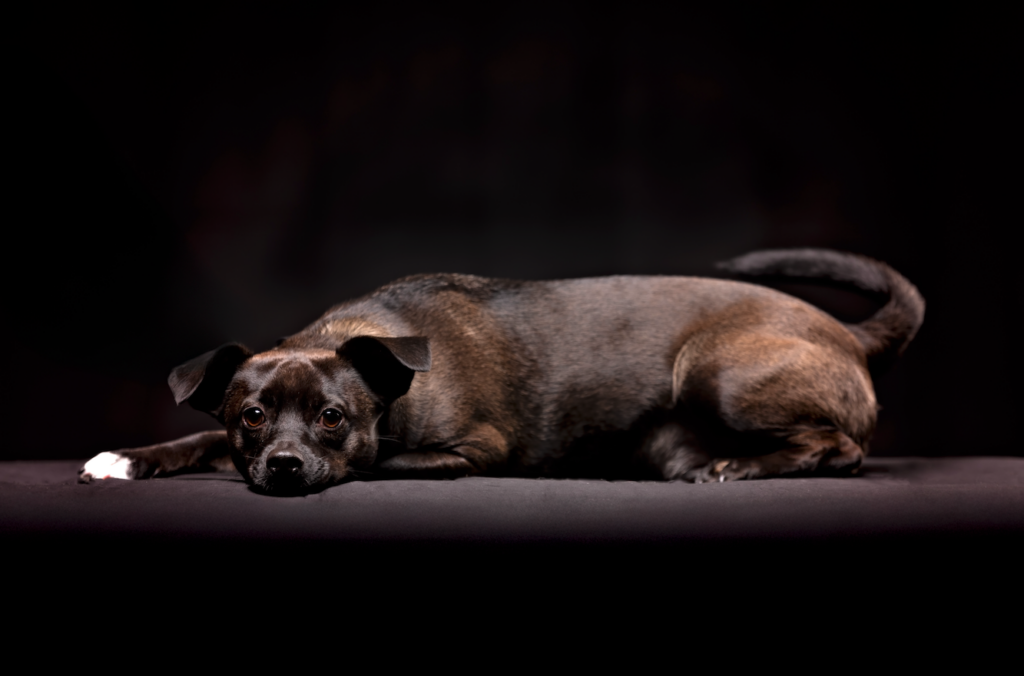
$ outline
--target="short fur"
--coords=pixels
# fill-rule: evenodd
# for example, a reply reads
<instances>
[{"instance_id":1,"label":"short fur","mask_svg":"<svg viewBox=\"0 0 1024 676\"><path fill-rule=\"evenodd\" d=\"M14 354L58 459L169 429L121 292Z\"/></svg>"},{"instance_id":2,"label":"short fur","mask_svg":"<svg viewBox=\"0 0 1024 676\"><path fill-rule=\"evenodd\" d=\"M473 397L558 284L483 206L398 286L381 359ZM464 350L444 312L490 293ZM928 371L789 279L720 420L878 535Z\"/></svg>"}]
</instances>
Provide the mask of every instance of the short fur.
<instances>
[{"instance_id":1,"label":"short fur","mask_svg":"<svg viewBox=\"0 0 1024 676\"><path fill-rule=\"evenodd\" d=\"M781 292L745 282L699 278L626 276L541 282L511 281L450 274L413 276L391 283L362 298L335 306L310 326L259 355L236 343L223 346L175 369L168 380L176 398L216 417L227 428L151 447L118 451L116 457L130 459L129 479L220 465L229 455L242 475L258 489L278 493L308 492L355 477L454 477L480 473L527 476L588 476L719 481L788 475L851 474L860 464L875 425L877 408L871 377L904 350L923 321L924 302L916 288L887 265L862 256L804 249L755 252L723 265L738 276L817 279L885 296L885 305L866 322L846 326L815 307Z\"/></svg>"}]
</instances>

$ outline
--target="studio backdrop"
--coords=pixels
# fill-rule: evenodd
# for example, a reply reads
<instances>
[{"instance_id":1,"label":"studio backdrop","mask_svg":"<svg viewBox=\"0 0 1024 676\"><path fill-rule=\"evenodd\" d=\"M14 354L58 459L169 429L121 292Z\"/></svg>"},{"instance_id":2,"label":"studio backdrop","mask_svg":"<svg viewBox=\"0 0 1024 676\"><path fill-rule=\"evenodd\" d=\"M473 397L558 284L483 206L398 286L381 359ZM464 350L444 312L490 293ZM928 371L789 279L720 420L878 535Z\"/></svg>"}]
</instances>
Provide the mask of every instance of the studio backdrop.
<instances>
[{"instance_id":1,"label":"studio backdrop","mask_svg":"<svg viewBox=\"0 0 1024 676\"><path fill-rule=\"evenodd\" d=\"M269 11L224 7L197 16L85 12L41 19L28 63L15 77L14 174L6 223L5 458L85 458L102 450L149 444L217 425L190 408L176 408L165 382L171 367L234 339L260 350L309 323L330 306L410 273L449 272L527 279L619 274L717 274L714 263L758 248L829 247L884 259L918 286L929 303L923 328L900 362L876 383L882 410L871 452L877 455L1018 454L1014 421L1020 406L1021 359L1013 352L1021 295L1007 226L1020 218L1002 211L1004 135L1010 128L1008 45L995 18L938 13L930 17L822 12L673 13L601 15L530 11L519 5L483 15L413 15L376 10ZM811 287L790 287L843 319L860 320L877 308L869 298Z\"/></svg>"}]
</instances>

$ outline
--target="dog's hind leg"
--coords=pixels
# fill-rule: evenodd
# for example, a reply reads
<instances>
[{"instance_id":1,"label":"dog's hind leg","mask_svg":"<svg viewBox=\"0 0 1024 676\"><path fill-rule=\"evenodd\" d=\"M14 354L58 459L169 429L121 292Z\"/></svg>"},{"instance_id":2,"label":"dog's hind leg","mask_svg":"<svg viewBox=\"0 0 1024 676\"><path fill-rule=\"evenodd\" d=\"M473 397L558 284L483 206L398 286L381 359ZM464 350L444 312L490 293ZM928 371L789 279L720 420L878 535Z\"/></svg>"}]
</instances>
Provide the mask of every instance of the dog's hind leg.
<instances>
[{"instance_id":1,"label":"dog's hind leg","mask_svg":"<svg viewBox=\"0 0 1024 676\"><path fill-rule=\"evenodd\" d=\"M823 316L803 312L799 322L775 326L750 317L734 318L734 325L706 338L698 351L681 351L673 381L678 415L695 431L694 438L709 460L699 465L668 473L668 477L700 482L815 474L848 475L859 467L876 418L875 396L862 353L843 328Z\"/></svg>"},{"instance_id":2,"label":"dog's hind leg","mask_svg":"<svg viewBox=\"0 0 1024 676\"><path fill-rule=\"evenodd\" d=\"M79 471L79 482L88 483L95 479L119 478L124 479L140 479L191 471L223 471L233 467L226 431L218 430L193 434L171 442L144 447L101 453L89 460Z\"/></svg>"}]
</instances>

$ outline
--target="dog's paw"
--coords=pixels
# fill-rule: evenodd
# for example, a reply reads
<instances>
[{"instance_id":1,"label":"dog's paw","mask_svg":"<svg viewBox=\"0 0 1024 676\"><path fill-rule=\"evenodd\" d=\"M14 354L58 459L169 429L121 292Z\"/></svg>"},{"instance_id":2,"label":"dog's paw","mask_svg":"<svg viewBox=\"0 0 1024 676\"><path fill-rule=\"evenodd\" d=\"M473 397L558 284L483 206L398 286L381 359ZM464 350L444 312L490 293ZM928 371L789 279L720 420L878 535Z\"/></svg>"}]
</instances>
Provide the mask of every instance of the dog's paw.
<instances>
[{"instance_id":1,"label":"dog's paw","mask_svg":"<svg viewBox=\"0 0 1024 676\"><path fill-rule=\"evenodd\" d=\"M695 483L726 482L747 478L747 473L740 463L735 460L717 460L689 471L682 477L686 480Z\"/></svg>"},{"instance_id":2,"label":"dog's paw","mask_svg":"<svg viewBox=\"0 0 1024 676\"><path fill-rule=\"evenodd\" d=\"M141 461L113 452L103 452L89 460L79 471L79 482L88 483L95 479L108 479L112 478L125 479L136 479L142 476L144 468L140 467Z\"/></svg>"}]
</instances>

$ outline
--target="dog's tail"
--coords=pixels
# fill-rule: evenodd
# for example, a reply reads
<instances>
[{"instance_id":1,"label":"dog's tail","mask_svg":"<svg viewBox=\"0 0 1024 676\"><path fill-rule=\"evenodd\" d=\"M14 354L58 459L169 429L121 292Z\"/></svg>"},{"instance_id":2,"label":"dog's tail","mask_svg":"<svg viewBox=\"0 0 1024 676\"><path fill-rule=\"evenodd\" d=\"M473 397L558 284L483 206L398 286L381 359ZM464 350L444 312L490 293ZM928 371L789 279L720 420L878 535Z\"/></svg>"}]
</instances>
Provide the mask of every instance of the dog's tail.
<instances>
[{"instance_id":1,"label":"dog's tail","mask_svg":"<svg viewBox=\"0 0 1024 676\"><path fill-rule=\"evenodd\" d=\"M741 278L754 279L809 279L844 287L852 287L884 299L884 305L870 318L858 324L847 326L864 346L872 372L882 372L906 349L923 322L925 305L924 299L913 284L886 264L863 256L820 249L787 249L753 252L718 265Z\"/></svg>"}]
</instances>

